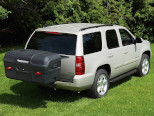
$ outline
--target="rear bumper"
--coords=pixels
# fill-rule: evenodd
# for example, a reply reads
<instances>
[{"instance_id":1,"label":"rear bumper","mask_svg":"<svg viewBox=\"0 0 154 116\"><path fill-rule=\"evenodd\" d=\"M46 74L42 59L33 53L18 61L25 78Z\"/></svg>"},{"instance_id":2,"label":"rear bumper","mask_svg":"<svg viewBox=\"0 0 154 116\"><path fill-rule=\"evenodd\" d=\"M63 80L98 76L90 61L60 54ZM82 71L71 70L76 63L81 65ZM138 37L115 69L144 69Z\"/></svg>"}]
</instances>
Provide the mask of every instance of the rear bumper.
<instances>
[{"instance_id":1,"label":"rear bumper","mask_svg":"<svg viewBox=\"0 0 154 116\"><path fill-rule=\"evenodd\" d=\"M67 82L56 81L56 82L55 85L56 83L56 88L64 89L69 90L76 91L80 91L88 89L92 86L94 78L94 74L90 73L90 74L79 75L75 75L73 81L73 83Z\"/></svg>"}]
</instances>

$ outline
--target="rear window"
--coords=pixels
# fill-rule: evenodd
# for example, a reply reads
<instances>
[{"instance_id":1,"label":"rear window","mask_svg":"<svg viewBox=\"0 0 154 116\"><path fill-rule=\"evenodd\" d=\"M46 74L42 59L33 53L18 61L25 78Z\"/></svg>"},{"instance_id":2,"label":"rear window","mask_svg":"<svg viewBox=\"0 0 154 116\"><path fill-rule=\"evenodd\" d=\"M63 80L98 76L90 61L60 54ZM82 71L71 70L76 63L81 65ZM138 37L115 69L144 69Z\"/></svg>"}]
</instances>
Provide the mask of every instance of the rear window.
<instances>
[{"instance_id":1,"label":"rear window","mask_svg":"<svg viewBox=\"0 0 154 116\"><path fill-rule=\"evenodd\" d=\"M77 36L72 34L64 34L56 33L52 34L54 33L40 32L35 32L31 39L30 40L27 46L27 49L34 49L39 50L48 51L60 54L73 55L75 55L76 44Z\"/></svg>"},{"instance_id":2,"label":"rear window","mask_svg":"<svg viewBox=\"0 0 154 116\"><path fill-rule=\"evenodd\" d=\"M102 50L102 47L101 34L100 32L93 32L95 33L91 33L83 35L83 40L84 54L88 54L100 51Z\"/></svg>"}]
</instances>

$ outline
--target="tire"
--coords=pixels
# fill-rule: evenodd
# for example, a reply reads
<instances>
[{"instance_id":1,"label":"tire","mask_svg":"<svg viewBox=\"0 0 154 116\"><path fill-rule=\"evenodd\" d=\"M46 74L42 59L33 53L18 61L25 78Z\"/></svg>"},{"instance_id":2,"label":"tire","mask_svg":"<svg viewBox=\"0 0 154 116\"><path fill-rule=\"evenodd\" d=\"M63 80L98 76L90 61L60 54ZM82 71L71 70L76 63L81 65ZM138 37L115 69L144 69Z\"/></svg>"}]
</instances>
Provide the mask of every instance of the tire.
<instances>
[{"instance_id":1,"label":"tire","mask_svg":"<svg viewBox=\"0 0 154 116\"><path fill-rule=\"evenodd\" d=\"M148 55L144 54L143 54L139 65L137 69L137 74L136 72L137 76L142 77L146 76L149 72L150 66L150 59Z\"/></svg>"},{"instance_id":2,"label":"tire","mask_svg":"<svg viewBox=\"0 0 154 116\"><path fill-rule=\"evenodd\" d=\"M107 71L103 69L99 69L96 73L94 81L92 86L89 91L90 96L94 98L100 98L106 95L108 91L109 87L109 77Z\"/></svg>"}]
</instances>

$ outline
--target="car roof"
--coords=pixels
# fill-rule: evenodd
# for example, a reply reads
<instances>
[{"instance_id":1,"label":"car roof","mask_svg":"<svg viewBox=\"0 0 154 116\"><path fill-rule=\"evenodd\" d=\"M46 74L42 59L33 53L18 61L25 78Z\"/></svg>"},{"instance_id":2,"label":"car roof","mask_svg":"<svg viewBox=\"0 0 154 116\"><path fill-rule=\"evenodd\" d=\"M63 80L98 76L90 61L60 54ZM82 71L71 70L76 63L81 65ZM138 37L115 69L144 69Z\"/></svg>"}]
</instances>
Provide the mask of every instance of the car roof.
<instances>
[{"instance_id":1,"label":"car roof","mask_svg":"<svg viewBox=\"0 0 154 116\"><path fill-rule=\"evenodd\" d=\"M106 26L108 26L104 24L100 24L86 23L71 23L69 24L62 24L50 26L48 26L41 28L36 29L36 31L50 31L54 32L69 33L76 34L83 29L90 28L88 27L102 26L102 25Z\"/></svg>"}]
</instances>

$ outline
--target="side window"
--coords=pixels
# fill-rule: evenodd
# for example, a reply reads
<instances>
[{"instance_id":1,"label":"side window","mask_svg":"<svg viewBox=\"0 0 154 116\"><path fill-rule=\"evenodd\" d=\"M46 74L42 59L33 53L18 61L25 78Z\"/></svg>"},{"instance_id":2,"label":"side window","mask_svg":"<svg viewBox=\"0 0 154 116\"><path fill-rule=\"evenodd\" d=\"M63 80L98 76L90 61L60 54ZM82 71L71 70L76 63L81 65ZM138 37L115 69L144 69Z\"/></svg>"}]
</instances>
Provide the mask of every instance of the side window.
<instances>
[{"instance_id":1,"label":"side window","mask_svg":"<svg viewBox=\"0 0 154 116\"><path fill-rule=\"evenodd\" d=\"M119 29L120 34L122 42L122 45L125 46L133 44L133 38L127 31L123 29Z\"/></svg>"},{"instance_id":2,"label":"side window","mask_svg":"<svg viewBox=\"0 0 154 116\"><path fill-rule=\"evenodd\" d=\"M100 32L93 32L95 33L91 33L83 35L83 40L84 54L88 54L96 52L101 51L102 47L101 34Z\"/></svg>"},{"instance_id":3,"label":"side window","mask_svg":"<svg viewBox=\"0 0 154 116\"><path fill-rule=\"evenodd\" d=\"M116 32L115 30L107 30L106 33L106 35L107 47L110 49L119 47L119 44Z\"/></svg>"}]
</instances>

